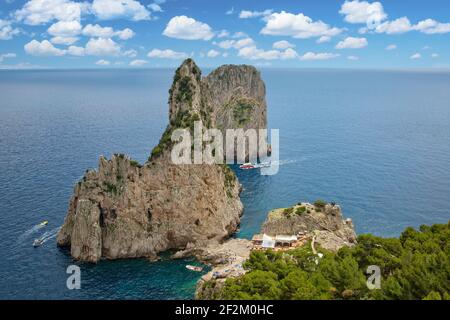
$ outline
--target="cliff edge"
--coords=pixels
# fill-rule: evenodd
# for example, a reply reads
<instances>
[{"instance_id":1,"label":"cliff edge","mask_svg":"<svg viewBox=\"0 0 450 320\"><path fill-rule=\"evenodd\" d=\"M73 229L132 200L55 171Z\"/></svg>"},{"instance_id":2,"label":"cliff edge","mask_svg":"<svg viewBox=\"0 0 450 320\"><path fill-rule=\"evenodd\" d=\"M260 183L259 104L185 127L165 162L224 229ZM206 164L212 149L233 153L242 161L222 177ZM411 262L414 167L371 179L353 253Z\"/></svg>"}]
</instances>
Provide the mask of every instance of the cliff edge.
<instances>
[{"instance_id":1,"label":"cliff edge","mask_svg":"<svg viewBox=\"0 0 450 320\"><path fill-rule=\"evenodd\" d=\"M188 247L203 247L207 244L218 243L230 236L238 227L243 209L239 196L241 187L233 171L226 165L174 165L170 158L172 142L171 135L176 128L192 128L194 121L201 120L205 127L222 129L235 128L266 128L266 115L265 87L258 71L254 67L229 65L220 67L204 78L193 60L187 59L175 72L174 80L169 92L169 123L158 144L152 151L148 161L142 165L121 154L114 155L110 160L100 156L98 171L88 171L75 187L64 223L57 237L57 244L62 247L69 247L73 258L83 261L96 262L103 258L111 259L145 257L153 257L160 252L170 249L184 249Z\"/></svg>"}]
</instances>

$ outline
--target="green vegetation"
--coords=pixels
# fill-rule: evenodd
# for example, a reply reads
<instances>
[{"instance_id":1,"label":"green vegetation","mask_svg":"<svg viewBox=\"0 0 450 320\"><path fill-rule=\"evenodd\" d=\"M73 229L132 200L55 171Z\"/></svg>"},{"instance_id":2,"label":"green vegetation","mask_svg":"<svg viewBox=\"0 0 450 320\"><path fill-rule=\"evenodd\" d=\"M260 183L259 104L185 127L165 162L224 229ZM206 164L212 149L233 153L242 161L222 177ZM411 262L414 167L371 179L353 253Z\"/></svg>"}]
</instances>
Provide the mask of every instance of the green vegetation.
<instances>
[{"instance_id":1,"label":"green vegetation","mask_svg":"<svg viewBox=\"0 0 450 320\"><path fill-rule=\"evenodd\" d=\"M115 153L114 156L119 159L122 160L125 158L125 154L121 153Z\"/></svg>"},{"instance_id":2,"label":"green vegetation","mask_svg":"<svg viewBox=\"0 0 450 320\"><path fill-rule=\"evenodd\" d=\"M138 161L134 160L130 160L130 165L133 167L141 168L142 167L139 163Z\"/></svg>"},{"instance_id":3,"label":"green vegetation","mask_svg":"<svg viewBox=\"0 0 450 320\"><path fill-rule=\"evenodd\" d=\"M290 218L294 211L294 208L292 207L288 208L287 208L282 211L284 212L282 212L285 217Z\"/></svg>"},{"instance_id":4,"label":"green vegetation","mask_svg":"<svg viewBox=\"0 0 450 320\"><path fill-rule=\"evenodd\" d=\"M320 212L324 209L327 204L327 202L319 199L314 202L314 205L317 211Z\"/></svg>"},{"instance_id":5,"label":"green vegetation","mask_svg":"<svg viewBox=\"0 0 450 320\"><path fill-rule=\"evenodd\" d=\"M306 208L305 206L301 206L299 207L295 210L295 214L300 215L304 214L306 212Z\"/></svg>"},{"instance_id":6,"label":"green vegetation","mask_svg":"<svg viewBox=\"0 0 450 320\"><path fill-rule=\"evenodd\" d=\"M188 103L191 107L192 103L193 91L193 86L191 82L191 78L189 76L185 76L181 78L181 80L177 83L179 83L178 92L175 98L178 103L183 102Z\"/></svg>"},{"instance_id":7,"label":"green vegetation","mask_svg":"<svg viewBox=\"0 0 450 320\"><path fill-rule=\"evenodd\" d=\"M174 130L178 128L190 128L192 135L194 128L194 122L200 120L200 116L196 113L192 114L188 111L181 111L177 113L177 114L174 120L172 120L170 125L166 129L161 138L157 146L152 150L151 155L148 160L149 161L161 155L162 155L163 151L172 145L171 137Z\"/></svg>"},{"instance_id":8,"label":"green vegetation","mask_svg":"<svg viewBox=\"0 0 450 320\"><path fill-rule=\"evenodd\" d=\"M225 182L226 192L229 198L230 197L232 196L231 191L234 186L236 182L236 176L232 169L226 164L222 164L221 166L224 174L225 176Z\"/></svg>"},{"instance_id":9,"label":"green vegetation","mask_svg":"<svg viewBox=\"0 0 450 320\"><path fill-rule=\"evenodd\" d=\"M253 110L255 102L251 100L247 99L241 99L236 102L236 103L233 108L233 115L234 119L238 124L239 126L243 126L251 120L251 111Z\"/></svg>"},{"instance_id":10,"label":"green vegetation","mask_svg":"<svg viewBox=\"0 0 450 320\"><path fill-rule=\"evenodd\" d=\"M169 91L169 99L171 99L175 89L176 84L178 84L178 92L174 99L178 102L185 102L192 106L192 101L194 86L190 77L186 76L182 77L181 74L181 65L176 71L173 79L173 83ZM193 60L189 58L182 64L184 65L186 63L195 65L192 68L192 72L197 82L201 82L201 70L194 64Z\"/></svg>"},{"instance_id":11,"label":"green vegetation","mask_svg":"<svg viewBox=\"0 0 450 320\"><path fill-rule=\"evenodd\" d=\"M118 189L116 185L109 182L103 182L103 188L105 191L114 195L117 195L118 193Z\"/></svg>"},{"instance_id":12,"label":"green vegetation","mask_svg":"<svg viewBox=\"0 0 450 320\"><path fill-rule=\"evenodd\" d=\"M248 271L245 275L234 279L227 279L223 288L214 294L214 298L223 299L378 299L382 300L399 299L450 299L450 222L446 224L420 227L419 231L409 228L404 231L399 238L383 238L370 235L360 235L357 246L350 248L344 247L335 254L319 248L319 252L323 253L323 257L319 258L312 253L309 245L287 252L253 251L244 266ZM379 266L381 270L381 290L368 290L366 283L366 268L371 265Z\"/></svg>"}]
</instances>

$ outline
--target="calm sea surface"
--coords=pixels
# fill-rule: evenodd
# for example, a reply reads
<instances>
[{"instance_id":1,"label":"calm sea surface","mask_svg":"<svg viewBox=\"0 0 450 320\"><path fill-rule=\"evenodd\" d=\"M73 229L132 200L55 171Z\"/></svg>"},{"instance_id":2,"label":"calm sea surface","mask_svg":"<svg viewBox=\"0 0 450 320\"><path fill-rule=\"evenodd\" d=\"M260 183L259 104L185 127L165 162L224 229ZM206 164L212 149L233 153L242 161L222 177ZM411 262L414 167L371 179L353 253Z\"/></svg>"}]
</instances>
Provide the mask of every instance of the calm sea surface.
<instances>
[{"instance_id":1,"label":"calm sea surface","mask_svg":"<svg viewBox=\"0 0 450 320\"><path fill-rule=\"evenodd\" d=\"M0 71L0 298L99 299L169 299L192 298L196 282L200 275L185 269L186 260L171 261L166 258L153 264L143 259L101 262L97 265L80 264L82 272L82 289L70 291L66 287L66 267L73 263L69 253L56 247L53 231L63 223L73 186L87 168L96 168L99 155L109 156L114 153L126 153L143 163L167 125L167 98L173 70L111 70L107 71ZM260 176L256 171L236 172L245 189L242 195L245 211L238 236L247 237L258 231L268 211L273 208L288 206L301 201L313 201L319 198L340 203L345 215L354 219L358 233L372 233L384 236L397 236L405 227L447 222L450 218L450 73L313 70L262 70L266 82L269 126L280 129L281 167L276 176ZM48 239L41 248L32 248L32 241L46 233ZM49 220L49 225L40 229L34 226L44 220Z\"/></svg>"}]
</instances>

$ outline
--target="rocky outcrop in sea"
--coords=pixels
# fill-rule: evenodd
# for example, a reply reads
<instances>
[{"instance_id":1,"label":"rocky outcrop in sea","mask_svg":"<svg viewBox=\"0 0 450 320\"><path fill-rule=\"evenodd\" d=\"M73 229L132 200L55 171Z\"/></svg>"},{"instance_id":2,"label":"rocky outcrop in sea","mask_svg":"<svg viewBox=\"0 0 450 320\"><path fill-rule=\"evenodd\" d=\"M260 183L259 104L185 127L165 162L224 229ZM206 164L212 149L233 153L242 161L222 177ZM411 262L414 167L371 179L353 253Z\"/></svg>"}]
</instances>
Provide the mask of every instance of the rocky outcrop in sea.
<instances>
[{"instance_id":1,"label":"rocky outcrop in sea","mask_svg":"<svg viewBox=\"0 0 450 320\"><path fill-rule=\"evenodd\" d=\"M266 128L266 117L265 86L258 71L254 67L229 65L220 67L204 78L193 60L187 59L175 72L174 80L169 92L169 123L158 144L152 151L148 161L142 165L122 154L113 155L109 160L102 156L99 161L98 170L89 170L75 186L64 223L57 237L57 244L62 247L70 247L71 256L80 261L96 262L103 258L110 259L146 257L154 257L159 253L170 249L201 248L223 241L236 231L244 208L239 197L241 187L233 171L226 165L213 164L183 165L172 164L170 157L172 144L171 135L176 128L192 128L194 121L201 120L205 127L222 129L235 128Z\"/></svg>"}]
</instances>

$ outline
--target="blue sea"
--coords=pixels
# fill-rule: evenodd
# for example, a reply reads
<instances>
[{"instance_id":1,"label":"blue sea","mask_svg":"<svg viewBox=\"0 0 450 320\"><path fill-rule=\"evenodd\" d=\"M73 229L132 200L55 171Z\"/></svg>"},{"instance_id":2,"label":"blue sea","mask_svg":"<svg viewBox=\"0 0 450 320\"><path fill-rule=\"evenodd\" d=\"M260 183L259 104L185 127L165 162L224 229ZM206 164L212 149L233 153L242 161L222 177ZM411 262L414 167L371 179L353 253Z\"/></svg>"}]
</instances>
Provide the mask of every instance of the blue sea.
<instances>
[{"instance_id":1,"label":"blue sea","mask_svg":"<svg viewBox=\"0 0 450 320\"><path fill-rule=\"evenodd\" d=\"M63 222L73 187L87 168L96 168L100 154L126 153L143 163L166 126L168 115L167 98L174 70L156 70L0 71L0 299L191 299L200 274L187 270L184 264L196 262L181 260L171 261L166 254L161 261L152 263L144 259L112 261L103 261L96 265L77 263L81 268L81 290L68 290L66 286L66 268L73 263L68 251L56 248L54 232ZM371 233L383 236L398 236L404 228L423 224L446 223L450 218L450 73L438 72L287 69L264 69L261 74L266 82L269 126L280 130L280 156L282 163L279 173L273 176L261 176L255 171L236 171L245 189L242 194L245 210L238 236L247 237L258 231L269 210L319 198L338 203L342 206L344 215L353 219L358 233ZM46 241L40 248L33 248L32 241L46 233ZM48 226L41 228L36 226L43 220L49 220Z\"/></svg>"}]
</instances>

